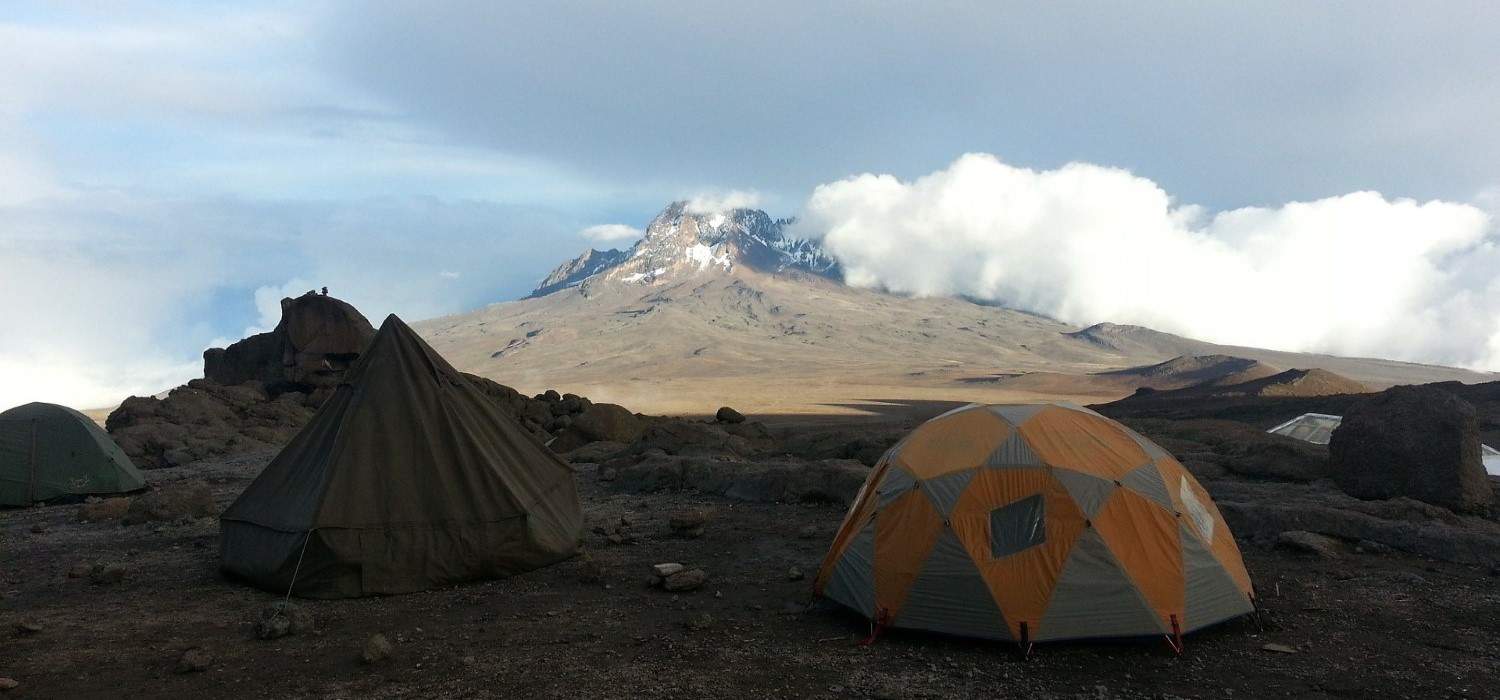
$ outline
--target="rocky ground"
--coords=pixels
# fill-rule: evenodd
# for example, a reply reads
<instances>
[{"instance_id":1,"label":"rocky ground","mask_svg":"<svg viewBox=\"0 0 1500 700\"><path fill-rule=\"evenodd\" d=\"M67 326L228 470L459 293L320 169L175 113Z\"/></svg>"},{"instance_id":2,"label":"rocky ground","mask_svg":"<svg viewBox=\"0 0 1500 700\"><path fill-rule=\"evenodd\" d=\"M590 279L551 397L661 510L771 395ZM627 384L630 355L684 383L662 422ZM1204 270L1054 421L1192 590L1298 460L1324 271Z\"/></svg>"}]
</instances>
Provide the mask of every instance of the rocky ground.
<instances>
[{"instance_id":1,"label":"rocky ground","mask_svg":"<svg viewBox=\"0 0 1500 700\"><path fill-rule=\"evenodd\" d=\"M294 602L312 623L287 637L257 639L257 616L281 597L225 580L217 571L217 522L191 513L204 483L218 509L227 505L271 458L269 451L147 472L155 491L182 484L184 515L162 506L159 518L127 526L105 514L94 522L80 522L85 503L0 511L0 675L19 683L6 697L196 696L201 697L955 697L1247 697L1496 696L1500 677L1500 569L1426 558L1353 538L1278 534L1286 521L1261 513L1244 517L1243 548L1264 612L1190 636L1180 657L1161 640L1044 644L1026 661L1010 645L903 632L886 633L869 647L856 644L869 632L864 619L832 607L808 607L812 576L843 514L841 479L915 418L906 416L861 424L774 422L775 446L807 456L772 456L755 448L754 428L667 426L601 464L578 461L579 483L590 528L580 558L513 578L397 597ZM1324 487L1318 482L1248 480L1228 471L1205 482L1226 510L1295 501L1276 490L1295 489L1299 499ZM676 592L649 585L653 564L678 563L707 574L701 588ZM787 463L820 465L832 476L811 486L778 473ZM1177 438L1215 455L1200 434ZM1326 507L1339 496L1326 493L1305 510Z\"/></svg>"}]
</instances>

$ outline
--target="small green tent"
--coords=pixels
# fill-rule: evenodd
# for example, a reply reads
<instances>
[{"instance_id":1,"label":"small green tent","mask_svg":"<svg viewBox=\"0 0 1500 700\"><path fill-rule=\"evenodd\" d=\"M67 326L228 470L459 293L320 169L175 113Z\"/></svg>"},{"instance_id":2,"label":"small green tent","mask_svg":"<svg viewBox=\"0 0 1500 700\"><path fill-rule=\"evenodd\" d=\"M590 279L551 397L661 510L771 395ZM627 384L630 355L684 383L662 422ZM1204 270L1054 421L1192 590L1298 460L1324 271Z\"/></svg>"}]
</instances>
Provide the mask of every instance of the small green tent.
<instances>
[{"instance_id":1,"label":"small green tent","mask_svg":"<svg viewBox=\"0 0 1500 700\"><path fill-rule=\"evenodd\" d=\"M44 403L29 403L0 413L0 506L21 506L65 496L118 493L142 488L145 480L128 457L101 428L85 415L67 407Z\"/></svg>"}]
</instances>

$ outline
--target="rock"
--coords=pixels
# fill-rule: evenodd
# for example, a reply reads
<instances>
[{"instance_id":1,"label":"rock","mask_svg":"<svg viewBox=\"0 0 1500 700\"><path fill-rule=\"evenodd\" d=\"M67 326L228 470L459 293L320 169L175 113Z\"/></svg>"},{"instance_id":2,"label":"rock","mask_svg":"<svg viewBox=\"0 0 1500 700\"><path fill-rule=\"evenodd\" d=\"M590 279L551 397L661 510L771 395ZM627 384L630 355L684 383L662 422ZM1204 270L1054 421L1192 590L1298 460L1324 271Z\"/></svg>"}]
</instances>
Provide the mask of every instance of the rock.
<instances>
[{"instance_id":1,"label":"rock","mask_svg":"<svg viewBox=\"0 0 1500 700\"><path fill-rule=\"evenodd\" d=\"M360 658L364 664L375 664L387 659L393 654L393 645L382 633L375 633L368 638L362 650Z\"/></svg>"},{"instance_id":2,"label":"rock","mask_svg":"<svg viewBox=\"0 0 1500 700\"><path fill-rule=\"evenodd\" d=\"M177 674L182 674L207 671L213 662L213 656L206 650L200 647L193 647L182 652L177 661L174 670Z\"/></svg>"},{"instance_id":3,"label":"rock","mask_svg":"<svg viewBox=\"0 0 1500 700\"><path fill-rule=\"evenodd\" d=\"M803 572L798 566L793 566L788 569L787 576L787 581L801 581L805 577Z\"/></svg>"},{"instance_id":4,"label":"rock","mask_svg":"<svg viewBox=\"0 0 1500 700\"><path fill-rule=\"evenodd\" d=\"M1361 553L1380 554L1386 554L1391 552L1392 548L1384 544L1366 539L1360 539L1356 545L1356 551Z\"/></svg>"},{"instance_id":5,"label":"rock","mask_svg":"<svg viewBox=\"0 0 1500 700\"><path fill-rule=\"evenodd\" d=\"M1312 554L1325 559L1336 559L1341 557L1340 551L1341 545L1337 540L1323 535L1305 531L1288 531L1280 534L1277 541L1280 546L1302 552Z\"/></svg>"},{"instance_id":6,"label":"rock","mask_svg":"<svg viewBox=\"0 0 1500 700\"><path fill-rule=\"evenodd\" d=\"M261 609L256 622L256 636L260 639L272 639L309 632L314 628L314 621L311 613L297 604L286 601L277 601Z\"/></svg>"},{"instance_id":7,"label":"rock","mask_svg":"<svg viewBox=\"0 0 1500 700\"><path fill-rule=\"evenodd\" d=\"M287 384L298 390L335 385L374 337L375 329L363 315L351 305L336 298L310 292L299 297L281 299L281 320L272 331L248 337L223 349L213 348L204 352L204 377L220 385L235 385L250 381L259 381L271 386Z\"/></svg>"},{"instance_id":8,"label":"rock","mask_svg":"<svg viewBox=\"0 0 1500 700\"><path fill-rule=\"evenodd\" d=\"M772 440L752 440L729 432L724 425L681 420L667 420L647 426L630 450L635 453L644 453L657 449L669 455L751 457L775 447Z\"/></svg>"},{"instance_id":9,"label":"rock","mask_svg":"<svg viewBox=\"0 0 1500 700\"><path fill-rule=\"evenodd\" d=\"M1276 643L1269 643L1262 645L1261 649L1265 651L1286 654L1294 654L1298 651L1293 647L1287 645Z\"/></svg>"},{"instance_id":10,"label":"rock","mask_svg":"<svg viewBox=\"0 0 1500 700\"><path fill-rule=\"evenodd\" d=\"M0 692L8 692L16 689L20 687L20 683L12 678L6 677L0 677Z\"/></svg>"},{"instance_id":11,"label":"rock","mask_svg":"<svg viewBox=\"0 0 1500 700\"><path fill-rule=\"evenodd\" d=\"M707 524L712 520L714 513L713 509L700 508L677 511L669 517L668 525L675 536L690 538L697 538L703 536Z\"/></svg>"},{"instance_id":12,"label":"rock","mask_svg":"<svg viewBox=\"0 0 1500 700\"><path fill-rule=\"evenodd\" d=\"M108 585L122 582L128 573L124 565L116 564L105 565L96 563L90 569L88 575L90 582L96 585Z\"/></svg>"},{"instance_id":13,"label":"rock","mask_svg":"<svg viewBox=\"0 0 1500 700\"><path fill-rule=\"evenodd\" d=\"M77 563L68 570L67 575L70 578L82 578L87 577L92 569L91 565L87 563Z\"/></svg>"},{"instance_id":14,"label":"rock","mask_svg":"<svg viewBox=\"0 0 1500 700\"><path fill-rule=\"evenodd\" d=\"M541 394L537 395L537 399L552 403L561 402L561 395L555 389L549 389Z\"/></svg>"},{"instance_id":15,"label":"rock","mask_svg":"<svg viewBox=\"0 0 1500 700\"><path fill-rule=\"evenodd\" d=\"M595 403L588 406L572 417L572 421L560 434L551 447L558 452L569 452L589 443L604 441L628 445L637 441L646 429L646 421L619 405L606 403Z\"/></svg>"},{"instance_id":16,"label":"rock","mask_svg":"<svg viewBox=\"0 0 1500 700\"><path fill-rule=\"evenodd\" d=\"M603 581L606 573L602 564L585 554L581 562L578 577L579 583L592 584L597 584Z\"/></svg>"},{"instance_id":17,"label":"rock","mask_svg":"<svg viewBox=\"0 0 1500 700\"><path fill-rule=\"evenodd\" d=\"M45 523L36 523L30 528L30 532L37 534L39 534L47 532L47 527Z\"/></svg>"},{"instance_id":18,"label":"rock","mask_svg":"<svg viewBox=\"0 0 1500 700\"><path fill-rule=\"evenodd\" d=\"M705 612L691 618L683 624L691 631L704 631L713 627L716 621L711 614Z\"/></svg>"},{"instance_id":19,"label":"rock","mask_svg":"<svg viewBox=\"0 0 1500 700\"><path fill-rule=\"evenodd\" d=\"M38 623L32 620L20 620L15 623L14 628L16 632L19 636L31 636L42 633L44 628Z\"/></svg>"},{"instance_id":20,"label":"rock","mask_svg":"<svg viewBox=\"0 0 1500 700\"><path fill-rule=\"evenodd\" d=\"M716 420L721 423L737 424L745 422L745 416L736 410L727 406L725 406L718 409L715 415Z\"/></svg>"},{"instance_id":21,"label":"rock","mask_svg":"<svg viewBox=\"0 0 1500 700\"><path fill-rule=\"evenodd\" d=\"M815 525L810 525L802 527L798 532L798 538L806 540L819 539L822 535L822 529Z\"/></svg>"},{"instance_id":22,"label":"rock","mask_svg":"<svg viewBox=\"0 0 1500 700\"><path fill-rule=\"evenodd\" d=\"M1406 496L1461 512L1486 512L1495 498L1481 459L1477 413L1473 406L1444 390L1425 386L1398 386L1357 402L1347 410L1339 427L1333 431L1329 447L1331 476L1343 491L1359 498L1380 499Z\"/></svg>"},{"instance_id":23,"label":"rock","mask_svg":"<svg viewBox=\"0 0 1500 700\"><path fill-rule=\"evenodd\" d=\"M653 566L652 568L655 575L664 578L685 570L685 566L679 563L661 563Z\"/></svg>"},{"instance_id":24,"label":"rock","mask_svg":"<svg viewBox=\"0 0 1500 700\"><path fill-rule=\"evenodd\" d=\"M598 463L606 461L616 456L625 450L627 446L622 443L607 440L588 443L570 451L563 453L563 457L570 463ZM599 478L603 479L605 475L601 474Z\"/></svg>"},{"instance_id":25,"label":"rock","mask_svg":"<svg viewBox=\"0 0 1500 700\"><path fill-rule=\"evenodd\" d=\"M217 508L208 484L200 480L184 482L160 486L132 499L122 523L128 525L151 521L174 521L184 518L210 517L217 514Z\"/></svg>"},{"instance_id":26,"label":"rock","mask_svg":"<svg viewBox=\"0 0 1500 700\"><path fill-rule=\"evenodd\" d=\"M129 510L132 498L127 497L114 497L90 502L86 502L81 505L77 513L77 519L84 522L97 522L119 520L123 518Z\"/></svg>"},{"instance_id":27,"label":"rock","mask_svg":"<svg viewBox=\"0 0 1500 700\"><path fill-rule=\"evenodd\" d=\"M700 569L688 569L663 577L661 585L665 590L673 592L683 592L695 590L701 587L708 579L707 573Z\"/></svg>"}]
</instances>

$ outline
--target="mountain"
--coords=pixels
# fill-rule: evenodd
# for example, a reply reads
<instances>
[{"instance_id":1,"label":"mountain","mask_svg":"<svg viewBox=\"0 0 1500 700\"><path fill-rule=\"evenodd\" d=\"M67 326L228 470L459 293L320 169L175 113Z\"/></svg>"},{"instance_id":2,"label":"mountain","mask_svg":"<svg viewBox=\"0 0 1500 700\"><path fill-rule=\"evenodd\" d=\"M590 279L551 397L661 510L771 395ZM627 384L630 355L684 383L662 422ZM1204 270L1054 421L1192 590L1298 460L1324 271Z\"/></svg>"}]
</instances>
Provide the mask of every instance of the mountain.
<instances>
[{"instance_id":1,"label":"mountain","mask_svg":"<svg viewBox=\"0 0 1500 700\"><path fill-rule=\"evenodd\" d=\"M1189 387L1203 387L1232 385L1277 375L1281 370L1256 360L1219 354L1214 355L1180 356L1157 364L1104 372L1100 376L1117 379L1133 387L1145 387L1153 389L1175 389Z\"/></svg>"},{"instance_id":2,"label":"mountain","mask_svg":"<svg viewBox=\"0 0 1500 700\"><path fill-rule=\"evenodd\" d=\"M787 234L788 224L751 208L702 213L676 201L650 222L643 238L623 253L591 251L553 272L530 297L413 325L454 366L533 393L554 387L660 414L711 411L723 404L758 413L848 411L853 403L893 411L924 402L1019 401L1045 397L1094 402L1127 396L1144 380L1105 376L1107 372L1162 363L1184 356L1223 355L1279 367L1323 368L1374 386L1447 380L1492 381L1496 376L1462 370L1372 359L1343 358L1221 346L1136 326L1103 324L1082 328L1028 312L955 298L908 297L843 284L838 264L814 243Z\"/></svg>"},{"instance_id":3,"label":"mountain","mask_svg":"<svg viewBox=\"0 0 1500 700\"><path fill-rule=\"evenodd\" d=\"M618 265L629 257L625 251L615 250L600 251L592 248L577 258L562 264L549 273L527 297L543 296L562 289L575 286L584 280L600 272Z\"/></svg>"},{"instance_id":4,"label":"mountain","mask_svg":"<svg viewBox=\"0 0 1500 700\"><path fill-rule=\"evenodd\" d=\"M693 211L687 201L670 203L648 226L643 238L626 251L589 251L557 268L545 278L528 297L541 297L563 288L575 286L592 277L645 286L676 276L713 270L727 274L742 266L769 273L800 271L836 279L843 277L836 261L815 242L786 235L784 231L792 220L773 220L762 211L742 207L721 212Z\"/></svg>"}]
</instances>

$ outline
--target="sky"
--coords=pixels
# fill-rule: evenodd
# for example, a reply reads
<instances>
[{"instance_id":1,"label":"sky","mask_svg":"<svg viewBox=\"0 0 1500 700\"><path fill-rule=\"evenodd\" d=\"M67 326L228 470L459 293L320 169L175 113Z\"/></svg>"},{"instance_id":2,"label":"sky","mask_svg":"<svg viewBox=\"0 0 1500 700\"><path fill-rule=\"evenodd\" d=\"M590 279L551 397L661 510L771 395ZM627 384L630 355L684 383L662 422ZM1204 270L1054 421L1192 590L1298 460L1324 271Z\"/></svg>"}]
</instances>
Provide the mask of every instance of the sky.
<instances>
[{"instance_id":1,"label":"sky","mask_svg":"<svg viewBox=\"0 0 1500 700\"><path fill-rule=\"evenodd\" d=\"M1128 3L1084 3L700 2L37 2L0 4L0 406L42 399L83 407L111 405L130 393L155 393L199 374L202 349L275 324L278 297L325 285L377 321L389 312L414 320L522 296L553 266L588 247L622 246L670 199L691 198L708 206L753 203L774 216L801 216L800 234L824 239L857 283L912 294L971 294L1070 320L1134 322L1212 340L1500 369L1500 232L1500 128L1499 8L1492 3Z\"/></svg>"}]
</instances>

